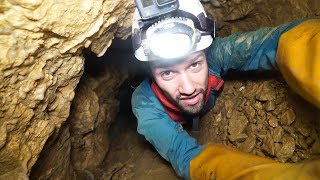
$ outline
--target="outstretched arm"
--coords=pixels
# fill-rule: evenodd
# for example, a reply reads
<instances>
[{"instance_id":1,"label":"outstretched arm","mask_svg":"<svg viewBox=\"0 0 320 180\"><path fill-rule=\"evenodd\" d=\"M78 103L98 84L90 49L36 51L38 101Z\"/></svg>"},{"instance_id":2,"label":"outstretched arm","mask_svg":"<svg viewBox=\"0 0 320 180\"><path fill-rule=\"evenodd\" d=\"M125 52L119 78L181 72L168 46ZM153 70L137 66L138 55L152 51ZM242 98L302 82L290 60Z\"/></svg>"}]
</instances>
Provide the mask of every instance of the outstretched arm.
<instances>
[{"instance_id":1,"label":"outstretched arm","mask_svg":"<svg viewBox=\"0 0 320 180\"><path fill-rule=\"evenodd\" d=\"M243 33L236 33L230 36L223 38L216 38L213 43L209 48L208 57L208 62L209 68L211 73L217 76L224 76L228 71L233 70L245 71L256 70L272 70L277 68L276 63L276 53L279 39L282 34L287 31L304 21L305 20L299 20L288 24L283 25L273 28L263 28L256 31Z\"/></svg>"}]
</instances>

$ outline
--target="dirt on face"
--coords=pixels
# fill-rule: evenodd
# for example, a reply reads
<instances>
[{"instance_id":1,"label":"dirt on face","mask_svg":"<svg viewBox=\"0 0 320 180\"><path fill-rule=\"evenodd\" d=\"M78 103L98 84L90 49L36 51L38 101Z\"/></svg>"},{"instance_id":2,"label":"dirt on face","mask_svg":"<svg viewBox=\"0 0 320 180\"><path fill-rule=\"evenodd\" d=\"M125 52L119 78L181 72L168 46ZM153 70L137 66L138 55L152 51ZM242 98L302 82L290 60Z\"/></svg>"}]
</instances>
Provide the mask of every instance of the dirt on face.
<instances>
[{"instance_id":1,"label":"dirt on face","mask_svg":"<svg viewBox=\"0 0 320 180\"><path fill-rule=\"evenodd\" d=\"M200 126L201 132L198 136L199 143L214 142L238 148L243 151L264 157L268 157L281 162L299 162L307 159L320 158L320 110L314 107L291 90L281 77L277 77L279 78L254 80L238 80L226 81L223 90L217 100L214 108L202 118Z\"/></svg>"}]
</instances>

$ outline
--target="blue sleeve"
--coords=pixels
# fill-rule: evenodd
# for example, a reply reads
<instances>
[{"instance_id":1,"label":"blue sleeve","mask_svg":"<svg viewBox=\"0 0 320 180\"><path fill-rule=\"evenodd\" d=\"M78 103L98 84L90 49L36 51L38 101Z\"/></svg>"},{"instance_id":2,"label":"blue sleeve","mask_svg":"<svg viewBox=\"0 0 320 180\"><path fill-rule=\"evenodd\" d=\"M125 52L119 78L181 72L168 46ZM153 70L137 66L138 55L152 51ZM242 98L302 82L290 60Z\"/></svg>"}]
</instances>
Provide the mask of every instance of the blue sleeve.
<instances>
[{"instance_id":1,"label":"blue sleeve","mask_svg":"<svg viewBox=\"0 0 320 180\"><path fill-rule=\"evenodd\" d=\"M278 41L282 33L287 31L295 26L299 24L306 19L302 19L288 24L283 25L273 28L263 28L256 31L243 33L236 33L228 37L222 38L216 38L212 44L209 48L208 53L208 62L210 73L215 75L219 77L224 76L228 71L233 70L245 71L256 70L272 70L277 69L276 62L276 52L278 44Z\"/></svg>"},{"instance_id":2,"label":"blue sleeve","mask_svg":"<svg viewBox=\"0 0 320 180\"><path fill-rule=\"evenodd\" d=\"M183 128L180 124L172 120L169 116L165 111L163 107L154 94L150 86L150 82L148 80L144 80L134 92L132 98L132 109L138 121L138 125L137 129L139 133L143 135L156 149L161 156L171 163L171 164L178 175L187 179L189 179L189 168L190 162L195 156L199 154L203 147L198 145L195 139L190 136Z\"/></svg>"}]
</instances>

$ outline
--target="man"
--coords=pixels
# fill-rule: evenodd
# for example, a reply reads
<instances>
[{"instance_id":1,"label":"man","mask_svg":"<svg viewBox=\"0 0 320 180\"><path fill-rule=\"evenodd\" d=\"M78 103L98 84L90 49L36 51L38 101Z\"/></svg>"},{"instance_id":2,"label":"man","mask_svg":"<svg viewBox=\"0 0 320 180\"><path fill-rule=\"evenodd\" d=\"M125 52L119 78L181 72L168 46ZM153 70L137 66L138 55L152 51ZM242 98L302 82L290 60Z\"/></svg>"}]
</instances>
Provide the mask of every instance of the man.
<instances>
[{"instance_id":1,"label":"man","mask_svg":"<svg viewBox=\"0 0 320 180\"><path fill-rule=\"evenodd\" d=\"M214 30L213 23L208 20L201 4L198 0L179 1L179 9L170 13L166 13L164 18L160 18L155 21L153 16L150 21L142 15L140 8L140 17L136 11L133 24L133 42L137 59L144 61L148 61L151 78L143 81L136 89L132 97L132 109L138 121L138 132L143 135L153 145L163 158L170 162L178 175L186 179L203 179L216 178L221 179L258 177L263 178L298 178L297 174L302 174L301 178L311 177L316 178L320 176L316 169L320 169L320 161L303 164L282 164L268 159L246 154L231 148L214 144L200 145L184 130L182 125L192 123L193 129L197 131L197 122L200 116L213 106L215 98L223 83L221 77L231 70L238 70L242 71L275 69L279 68L290 85L301 95L320 108L320 73L315 69L320 67L320 20L301 20L274 28L266 28L253 32L235 34L226 38L217 38L212 42L211 34ZM297 55L296 53L299 49L304 49ZM189 36L189 40L184 37Z\"/></svg>"}]
</instances>

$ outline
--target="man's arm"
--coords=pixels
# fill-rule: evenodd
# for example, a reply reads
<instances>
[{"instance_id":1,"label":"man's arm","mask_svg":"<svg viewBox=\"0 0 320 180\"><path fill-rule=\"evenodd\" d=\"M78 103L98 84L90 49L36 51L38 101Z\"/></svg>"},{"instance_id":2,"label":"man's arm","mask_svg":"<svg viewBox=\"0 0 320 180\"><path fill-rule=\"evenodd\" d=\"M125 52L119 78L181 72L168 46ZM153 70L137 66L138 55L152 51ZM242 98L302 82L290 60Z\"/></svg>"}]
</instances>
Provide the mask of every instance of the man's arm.
<instances>
[{"instance_id":1,"label":"man's arm","mask_svg":"<svg viewBox=\"0 0 320 180\"><path fill-rule=\"evenodd\" d=\"M216 38L213 43L209 48L208 57L208 62L210 73L220 77L225 75L228 71L233 70L245 71L256 70L270 70L277 69L276 62L276 53L279 39L282 34L304 21L304 19L287 24L283 25L273 28L263 28L256 31L243 33L236 33L230 36L223 38Z\"/></svg>"},{"instance_id":2,"label":"man's arm","mask_svg":"<svg viewBox=\"0 0 320 180\"><path fill-rule=\"evenodd\" d=\"M154 146L161 156L171 163L177 174L182 177L189 179L189 169L190 161L197 155L198 155L203 148L203 146L197 145L196 140L190 136L188 134L179 123L173 121L165 111L161 104L156 97L153 92L150 86L150 82L145 79L140 85L133 94L132 99L132 106L133 112L137 118L138 122L138 126L137 129L140 134L144 135L147 140Z\"/></svg>"}]
</instances>

